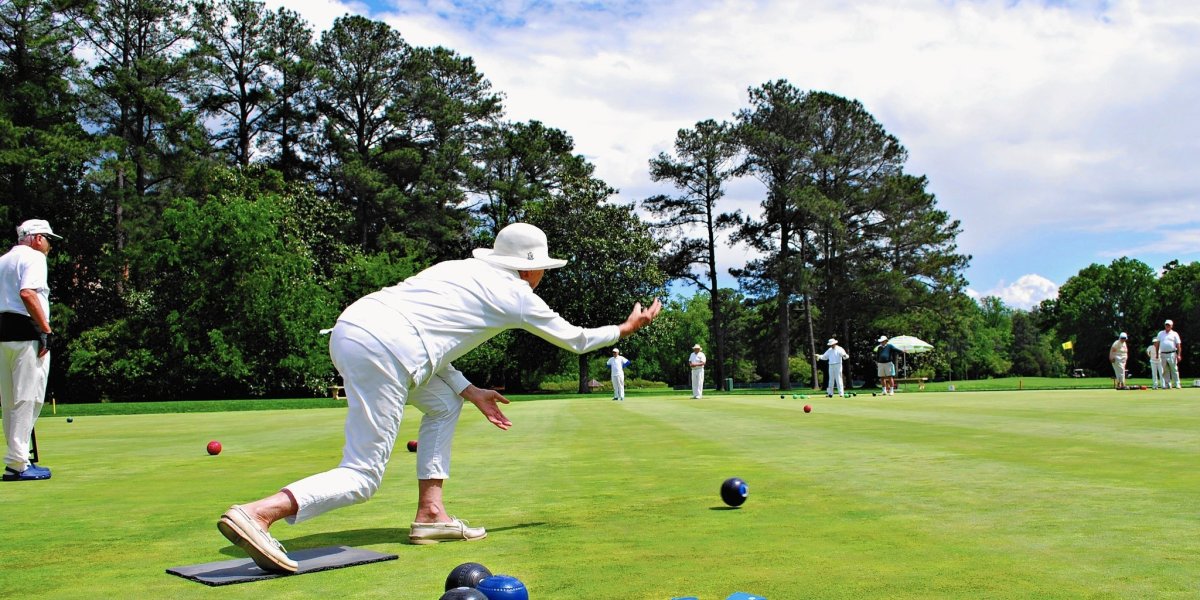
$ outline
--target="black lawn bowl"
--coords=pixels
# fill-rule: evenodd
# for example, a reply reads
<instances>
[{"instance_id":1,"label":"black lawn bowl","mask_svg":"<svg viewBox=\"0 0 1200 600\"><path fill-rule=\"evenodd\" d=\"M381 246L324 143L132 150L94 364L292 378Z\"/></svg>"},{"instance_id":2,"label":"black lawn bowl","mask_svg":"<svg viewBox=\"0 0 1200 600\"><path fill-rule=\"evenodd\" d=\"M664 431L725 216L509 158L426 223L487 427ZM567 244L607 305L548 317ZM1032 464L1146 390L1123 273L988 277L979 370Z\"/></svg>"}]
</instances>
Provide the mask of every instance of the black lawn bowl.
<instances>
[{"instance_id":1,"label":"black lawn bowl","mask_svg":"<svg viewBox=\"0 0 1200 600\"><path fill-rule=\"evenodd\" d=\"M439 600L488 600L488 598L483 592L471 587L457 587L447 591L441 596Z\"/></svg>"},{"instance_id":2,"label":"black lawn bowl","mask_svg":"<svg viewBox=\"0 0 1200 600\"><path fill-rule=\"evenodd\" d=\"M746 501L748 494L748 487L745 481L735 477L725 480L721 487L720 491L722 500L728 505L732 507L737 507L741 505Z\"/></svg>"},{"instance_id":3,"label":"black lawn bowl","mask_svg":"<svg viewBox=\"0 0 1200 600\"><path fill-rule=\"evenodd\" d=\"M479 582L488 577L492 576L492 572L485 566L479 563L473 562L467 562L459 565L452 570L448 576L445 583L445 590L450 590L461 587L475 588Z\"/></svg>"}]
</instances>

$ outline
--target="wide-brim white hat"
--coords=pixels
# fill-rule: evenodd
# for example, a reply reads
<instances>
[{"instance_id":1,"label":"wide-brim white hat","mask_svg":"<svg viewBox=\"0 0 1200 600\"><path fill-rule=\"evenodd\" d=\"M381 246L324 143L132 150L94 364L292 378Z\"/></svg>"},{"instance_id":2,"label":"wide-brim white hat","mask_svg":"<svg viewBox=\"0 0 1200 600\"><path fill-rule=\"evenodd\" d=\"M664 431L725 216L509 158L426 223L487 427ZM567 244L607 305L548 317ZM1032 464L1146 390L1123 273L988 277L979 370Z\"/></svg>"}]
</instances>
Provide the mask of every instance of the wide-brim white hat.
<instances>
[{"instance_id":1,"label":"wide-brim white hat","mask_svg":"<svg viewBox=\"0 0 1200 600\"><path fill-rule=\"evenodd\" d=\"M827 345L830 346L836 345L838 343L837 339L831 338L827 341Z\"/></svg>"},{"instance_id":2,"label":"wide-brim white hat","mask_svg":"<svg viewBox=\"0 0 1200 600\"><path fill-rule=\"evenodd\" d=\"M547 237L538 227L524 223L514 223L503 228L497 235L492 248L478 248L473 251L473 257L497 266L523 271L528 271L559 268L567 264L566 260L549 257Z\"/></svg>"}]
</instances>

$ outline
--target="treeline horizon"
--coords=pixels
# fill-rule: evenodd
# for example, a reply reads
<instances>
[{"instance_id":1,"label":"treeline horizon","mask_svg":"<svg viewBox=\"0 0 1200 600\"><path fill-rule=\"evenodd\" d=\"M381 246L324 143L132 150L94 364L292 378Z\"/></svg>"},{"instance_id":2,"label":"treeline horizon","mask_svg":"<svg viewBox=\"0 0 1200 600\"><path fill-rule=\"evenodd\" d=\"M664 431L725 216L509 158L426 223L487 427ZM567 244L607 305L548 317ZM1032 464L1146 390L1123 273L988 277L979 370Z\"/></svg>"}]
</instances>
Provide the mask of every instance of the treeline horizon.
<instances>
[{"instance_id":1,"label":"treeline horizon","mask_svg":"<svg viewBox=\"0 0 1200 600\"><path fill-rule=\"evenodd\" d=\"M971 259L956 250L960 223L938 208L925 177L905 172L906 150L858 101L776 80L748 89L749 104L677 132L673 152L647 158L649 172L665 193L624 205L575 147L570 134L537 121L507 121L502 98L471 59L445 47L414 47L387 23L347 14L319 34L295 12L248 0L193 2L178 0L7 0L0 13L0 224L45 217L63 237L50 253L54 347L50 392L65 402L316 395L336 379L320 334L350 302L441 260L465 258L509 222L528 221L546 230L553 252L572 262L548 275L538 293L568 320L587 327L621 322L634 302L664 295L668 281L690 280L701 291L692 298L671 298L659 322L620 344L640 379L686 382L686 355L697 341L709 351L711 380L810 382L826 337L839 337L852 354L851 376L873 380L869 351L878 335L912 334L935 343L939 351L913 360L913 367L930 376L1062 375L1069 359L1057 347L1068 330L1081 351L1094 341L1062 325L1097 328L1096 310L1079 311L1068 281L1057 300L1027 312L968 298L962 274ZM478 385L530 391L544 381L603 379L604 351L577 358L521 332L507 332L455 363ZM717 286L716 240L720 231L763 257L733 270L739 289ZM761 210L752 214L722 209L727 183L746 176L762 182ZM1190 306L1158 304L1137 314L1172 313L1186 337ZM1172 270L1171 285L1196 274L1195 263Z\"/></svg>"}]
</instances>

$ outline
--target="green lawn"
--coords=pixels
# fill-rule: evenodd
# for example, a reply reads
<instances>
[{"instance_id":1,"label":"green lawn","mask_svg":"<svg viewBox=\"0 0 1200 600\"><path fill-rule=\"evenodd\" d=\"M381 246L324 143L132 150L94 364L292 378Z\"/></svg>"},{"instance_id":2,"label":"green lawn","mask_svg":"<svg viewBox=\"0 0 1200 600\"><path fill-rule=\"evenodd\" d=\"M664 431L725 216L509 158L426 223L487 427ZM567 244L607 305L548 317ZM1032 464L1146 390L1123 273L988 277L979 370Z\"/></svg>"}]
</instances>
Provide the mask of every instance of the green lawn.
<instances>
[{"instance_id":1,"label":"green lawn","mask_svg":"<svg viewBox=\"0 0 1200 600\"><path fill-rule=\"evenodd\" d=\"M401 560L215 589L164 574L165 568L242 556L217 533L214 521L230 503L251 500L335 463L340 455L342 408L93 416L61 406L37 423L44 464L55 469L52 481L0 484L0 500L6 527L0 553L0 596L16 598L337 598L437 599L450 569L471 560L523 579L535 599L659 599L687 595L719 600L738 590L778 600L812 598L1193 598L1200 594L1200 468L1200 389L1174 391L1079 390L901 394L891 397L779 399L778 392L688 399L686 392L634 396L620 404L603 397L516 403L507 410L515 428L501 433L470 412L460 425L447 497L451 512L490 529L488 540L416 547L404 544L414 507L413 456L400 446L385 484L373 500L296 526L277 524L274 533L291 549L346 544L399 554ZM732 475L750 483L750 499L740 510L722 507L717 488ZM404 423L400 442L415 438L417 411ZM203 447L212 438L225 444L221 456L208 457Z\"/></svg>"}]
</instances>

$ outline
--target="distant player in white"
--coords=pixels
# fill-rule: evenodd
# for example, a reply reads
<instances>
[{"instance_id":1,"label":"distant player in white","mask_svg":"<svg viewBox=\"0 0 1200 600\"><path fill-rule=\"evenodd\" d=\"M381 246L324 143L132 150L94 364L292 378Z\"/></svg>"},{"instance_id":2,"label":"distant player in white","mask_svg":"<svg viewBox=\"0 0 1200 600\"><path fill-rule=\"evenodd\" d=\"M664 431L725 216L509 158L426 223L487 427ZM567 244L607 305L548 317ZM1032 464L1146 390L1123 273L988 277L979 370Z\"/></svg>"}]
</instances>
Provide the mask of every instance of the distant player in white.
<instances>
[{"instance_id":1,"label":"distant player in white","mask_svg":"<svg viewBox=\"0 0 1200 600\"><path fill-rule=\"evenodd\" d=\"M1152 389L1158 389L1162 385L1162 377L1161 359L1158 346L1159 342L1156 336L1152 341L1152 344L1145 350L1148 357L1150 369L1152 377Z\"/></svg>"},{"instance_id":2,"label":"distant player in white","mask_svg":"<svg viewBox=\"0 0 1200 600\"><path fill-rule=\"evenodd\" d=\"M1127 340L1128 336L1126 332L1121 332L1118 339L1112 344L1109 354L1109 358L1114 370L1114 386L1117 390L1126 388L1125 373L1129 353Z\"/></svg>"},{"instance_id":3,"label":"distant player in white","mask_svg":"<svg viewBox=\"0 0 1200 600\"><path fill-rule=\"evenodd\" d=\"M1178 333L1173 330L1173 321L1169 319L1164 322L1164 330L1158 333L1157 338L1159 345L1160 361L1165 389L1170 389L1173 384L1178 390L1181 386L1178 370L1178 364L1181 359L1181 339Z\"/></svg>"},{"instance_id":4,"label":"distant player in white","mask_svg":"<svg viewBox=\"0 0 1200 600\"><path fill-rule=\"evenodd\" d=\"M842 367L844 360L849 358L847 351L840 347L836 339L830 338L827 343L828 348L824 354L815 356L819 359L828 361L827 396L832 398L835 383L839 396L845 396L843 379L842 374Z\"/></svg>"},{"instance_id":5,"label":"distant player in white","mask_svg":"<svg viewBox=\"0 0 1200 600\"><path fill-rule=\"evenodd\" d=\"M702 397L704 377L704 369L706 362L706 357L698 343L693 346L693 352L689 355L688 364L691 370L690 374L693 399L698 399Z\"/></svg>"},{"instance_id":6,"label":"distant player in white","mask_svg":"<svg viewBox=\"0 0 1200 600\"><path fill-rule=\"evenodd\" d=\"M611 380L613 387L614 394L613 401L623 401L625 398L625 388L624 367L628 366L631 362L626 358L620 355L619 348L613 348L611 357L607 360L607 364L611 372Z\"/></svg>"}]
</instances>

